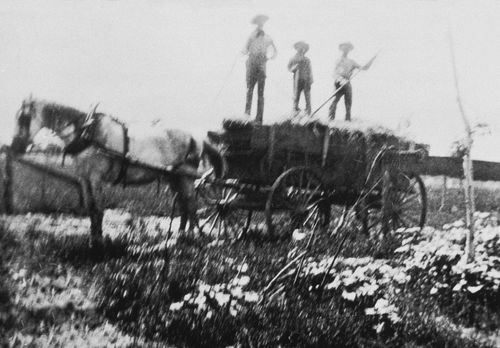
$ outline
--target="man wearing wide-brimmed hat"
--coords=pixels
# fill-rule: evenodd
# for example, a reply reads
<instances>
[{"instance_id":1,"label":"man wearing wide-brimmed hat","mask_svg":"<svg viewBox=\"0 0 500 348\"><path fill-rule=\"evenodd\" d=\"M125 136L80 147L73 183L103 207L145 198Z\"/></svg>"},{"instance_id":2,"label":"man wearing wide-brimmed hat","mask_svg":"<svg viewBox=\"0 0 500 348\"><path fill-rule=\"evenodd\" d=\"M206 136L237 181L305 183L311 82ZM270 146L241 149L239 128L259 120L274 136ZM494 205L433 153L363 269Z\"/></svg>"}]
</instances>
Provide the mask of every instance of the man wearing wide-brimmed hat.
<instances>
[{"instance_id":1,"label":"man wearing wide-brimmed hat","mask_svg":"<svg viewBox=\"0 0 500 348\"><path fill-rule=\"evenodd\" d=\"M357 63L348 57L349 52L355 48L350 42L344 42L339 45L339 50L343 52L336 64L335 71L335 89L338 90L330 107L329 114L331 120L335 119L336 107L341 97L344 97L346 113L345 119L350 122L351 118L352 96L352 89L350 81L352 74L355 69L368 70L373 60L362 66Z\"/></svg>"},{"instance_id":2,"label":"man wearing wide-brimmed hat","mask_svg":"<svg viewBox=\"0 0 500 348\"><path fill-rule=\"evenodd\" d=\"M300 109L298 108L301 93L303 92L304 94L306 105L306 112L309 116L311 113L311 109L310 92L313 81L312 69L310 59L304 55L309 50L309 46L305 41L300 41L293 44L297 52L290 60L288 64L288 68L294 75L294 96L293 103L294 113L298 113Z\"/></svg>"},{"instance_id":3,"label":"man wearing wide-brimmed hat","mask_svg":"<svg viewBox=\"0 0 500 348\"><path fill-rule=\"evenodd\" d=\"M246 66L247 66L246 80L247 84L247 90L245 111L246 115L250 115L252 105L253 91L256 83L258 87L258 96L256 122L261 123L263 119L264 99L264 91L266 75L266 63L268 59L273 59L277 56L277 51L272 39L264 32L263 27L268 18L266 15L257 15L252 19L251 23L257 26L256 30L251 34L243 51L243 54L248 55ZM269 49L272 49L272 55L268 58Z\"/></svg>"}]
</instances>

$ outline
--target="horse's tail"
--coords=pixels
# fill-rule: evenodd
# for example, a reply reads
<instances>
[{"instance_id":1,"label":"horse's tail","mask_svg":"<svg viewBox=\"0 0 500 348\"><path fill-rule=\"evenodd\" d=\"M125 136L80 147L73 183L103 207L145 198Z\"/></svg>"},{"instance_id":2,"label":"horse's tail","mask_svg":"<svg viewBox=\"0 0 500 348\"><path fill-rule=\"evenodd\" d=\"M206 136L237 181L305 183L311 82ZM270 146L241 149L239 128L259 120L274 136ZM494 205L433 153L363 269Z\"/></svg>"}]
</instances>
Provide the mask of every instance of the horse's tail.
<instances>
[{"instance_id":1,"label":"horse's tail","mask_svg":"<svg viewBox=\"0 0 500 348\"><path fill-rule=\"evenodd\" d=\"M207 156L210 163L213 167L217 178L220 178L224 176L226 171L226 164L224 159L220 151L214 146L205 140L204 140L202 144L202 151L201 153L202 157Z\"/></svg>"}]
</instances>

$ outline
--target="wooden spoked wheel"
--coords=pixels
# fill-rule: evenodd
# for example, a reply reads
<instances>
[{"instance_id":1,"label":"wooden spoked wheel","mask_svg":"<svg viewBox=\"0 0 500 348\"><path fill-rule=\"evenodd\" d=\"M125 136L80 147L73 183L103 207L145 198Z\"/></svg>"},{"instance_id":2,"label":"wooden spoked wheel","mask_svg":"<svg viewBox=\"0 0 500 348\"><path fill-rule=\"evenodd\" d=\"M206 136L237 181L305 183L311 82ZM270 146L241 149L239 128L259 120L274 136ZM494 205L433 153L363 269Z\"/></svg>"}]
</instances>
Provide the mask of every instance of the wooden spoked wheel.
<instances>
[{"instance_id":1,"label":"wooden spoked wheel","mask_svg":"<svg viewBox=\"0 0 500 348\"><path fill-rule=\"evenodd\" d=\"M307 232L327 225L329 216L325 212L325 195L322 181L314 171L306 167L294 167L284 172L277 178L272 187L266 202L265 213L267 229L269 234L273 236L285 236L290 234L297 229Z\"/></svg>"},{"instance_id":2,"label":"wooden spoked wheel","mask_svg":"<svg viewBox=\"0 0 500 348\"><path fill-rule=\"evenodd\" d=\"M392 173L387 169L383 174L381 188L377 194L367 197L360 206L356 213L363 225L363 230L368 233L369 231L376 232L380 231L384 233L401 228L406 228L415 227L422 228L425 224L427 209L427 199L425 187L421 178L416 174L397 171Z\"/></svg>"},{"instance_id":3,"label":"wooden spoked wheel","mask_svg":"<svg viewBox=\"0 0 500 348\"><path fill-rule=\"evenodd\" d=\"M198 211L198 218L200 231L211 236L238 237L248 231L252 217L252 212L250 211L239 209L236 206L238 200L242 199L242 195L239 188L229 180L218 182L208 180L200 184L196 187L199 208Z\"/></svg>"}]
</instances>

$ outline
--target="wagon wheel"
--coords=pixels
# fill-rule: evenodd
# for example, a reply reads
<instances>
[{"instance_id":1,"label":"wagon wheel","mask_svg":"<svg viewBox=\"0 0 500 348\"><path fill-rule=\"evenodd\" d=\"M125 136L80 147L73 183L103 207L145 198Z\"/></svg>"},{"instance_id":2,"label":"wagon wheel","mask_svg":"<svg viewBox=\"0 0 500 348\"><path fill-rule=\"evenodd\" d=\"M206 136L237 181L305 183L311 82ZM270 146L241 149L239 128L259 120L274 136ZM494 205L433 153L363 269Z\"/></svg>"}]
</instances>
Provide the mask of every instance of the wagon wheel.
<instances>
[{"instance_id":1,"label":"wagon wheel","mask_svg":"<svg viewBox=\"0 0 500 348\"><path fill-rule=\"evenodd\" d=\"M197 184L196 190L199 207L198 212L198 218L200 231L209 235L215 235L219 238L222 233L226 237L230 236L237 237L247 232L252 216L251 211L247 211L234 208L234 203L242 197L239 188L233 184L230 180L219 182L208 179Z\"/></svg>"},{"instance_id":2,"label":"wagon wheel","mask_svg":"<svg viewBox=\"0 0 500 348\"><path fill-rule=\"evenodd\" d=\"M265 214L268 233L271 235L287 235L292 233L295 229L313 230L324 227L329 223L329 207L326 202L324 189L322 181L314 171L306 167L294 167L281 174L276 180L273 185L266 201Z\"/></svg>"},{"instance_id":3,"label":"wagon wheel","mask_svg":"<svg viewBox=\"0 0 500 348\"><path fill-rule=\"evenodd\" d=\"M362 221L364 232L375 231L381 231L384 233L403 227L404 228L415 227L422 228L425 224L427 209L427 199L425 187L422 180L418 175L411 173L406 173L399 171L392 173L387 169L383 174L381 191L379 193L368 197L364 200L357 212L357 217Z\"/></svg>"}]
</instances>

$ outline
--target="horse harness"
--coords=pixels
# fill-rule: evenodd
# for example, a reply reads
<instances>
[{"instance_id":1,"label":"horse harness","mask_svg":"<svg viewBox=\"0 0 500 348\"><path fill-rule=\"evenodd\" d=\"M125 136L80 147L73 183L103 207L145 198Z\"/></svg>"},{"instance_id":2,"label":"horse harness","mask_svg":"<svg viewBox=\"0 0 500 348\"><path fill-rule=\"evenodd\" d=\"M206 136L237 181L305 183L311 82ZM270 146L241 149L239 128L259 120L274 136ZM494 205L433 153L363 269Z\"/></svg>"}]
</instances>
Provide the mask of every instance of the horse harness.
<instances>
[{"instance_id":1,"label":"horse harness","mask_svg":"<svg viewBox=\"0 0 500 348\"><path fill-rule=\"evenodd\" d=\"M130 140L128 132L128 127L122 122L115 118L112 119L121 126L123 134L123 151L121 152L111 150L100 144L92 141L92 138L90 138L91 143L97 147L103 152L107 155L114 158L118 158L120 162L120 166L118 174L114 181L113 180L112 185L117 185L121 183L123 187L126 187L126 183L125 179L130 163L128 156L127 156L130 150ZM95 124L92 130L92 134L95 130ZM92 123L96 123L95 118L92 121Z\"/></svg>"},{"instance_id":2,"label":"horse harness","mask_svg":"<svg viewBox=\"0 0 500 348\"><path fill-rule=\"evenodd\" d=\"M92 145L96 147L103 153L109 157L120 159L120 168L117 176L112 183L114 185L122 184L124 188L126 185L125 178L130 164L135 164L142 167L160 172L164 174L168 174L176 172L182 164L196 162L196 158L192 156L196 148L196 143L194 139L191 139L183 161L173 165L165 167L158 167L135 160L130 159L128 155L130 150L130 140L128 128L123 122L113 117L113 121L117 123L121 126L123 133L123 151L121 152L109 149L93 139L95 134L98 119L95 114L92 114L87 122L84 124L75 141L67 146L64 153L74 154L82 151L86 148ZM193 175L192 173L187 175Z\"/></svg>"},{"instance_id":3,"label":"horse harness","mask_svg":"<svg viewBox=\"0 0 500 348\"><path fill-rule=\"evenodd\" d=\"M130 162L127 156L129 152L130 140L128 133L128 129L124 123L114 118L112 119L121 126L123 133L123 151L121 152L112 150L95 141L94 138L98 120L95 113L92 113L87 119L77 132L75 139L65 147L63 154L63 160L62 164L64 165L64 160L66 155L69 154L75 155L80 153L87 148L91 146L95 146L106 155L113 158L118 158L120 161L120 167L119 172L112 184L116 185L122 183L125 188L125 179Z\"/></svg>"},{"instance_id":4,"label":"horse harness","mask_svg":"<svg viewBox=\"0 0 500 348\"><path fill-rule=\"evenodd\" d=\"M113 183L113 185L117 185L121 182L124 188L126 185L125 180L127 172L129 165L129 160L127 157L128 152L129 154L130 140L128 133L128 128L122 123L118 121L119 124L121 124L123 133L123 152L120 158L120 169L117 177Z\"/></svg>"}]
</instances>

